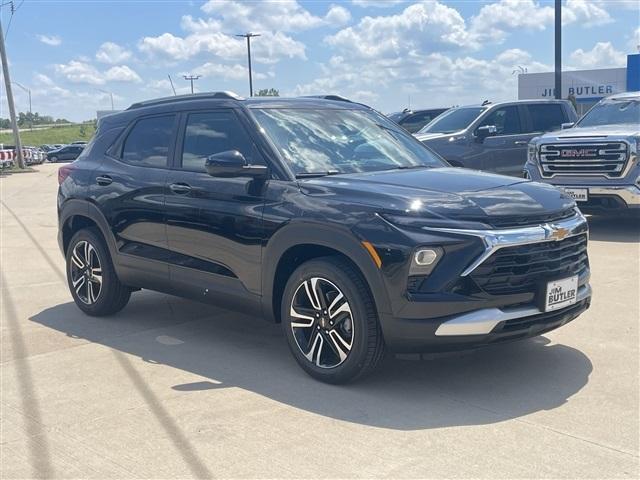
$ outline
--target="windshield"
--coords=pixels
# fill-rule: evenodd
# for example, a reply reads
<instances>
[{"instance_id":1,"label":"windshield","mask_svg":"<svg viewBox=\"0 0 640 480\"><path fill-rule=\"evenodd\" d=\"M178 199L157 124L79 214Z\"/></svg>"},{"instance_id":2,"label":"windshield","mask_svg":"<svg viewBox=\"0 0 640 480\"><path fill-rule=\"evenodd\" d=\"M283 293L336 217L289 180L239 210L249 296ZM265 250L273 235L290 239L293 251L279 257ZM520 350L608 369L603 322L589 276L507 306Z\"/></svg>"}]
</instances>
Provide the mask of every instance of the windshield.
<instances>
[{"instance_id":1,"label":"windshield","mask_svg":"<svg viewBox=\"0 0 640 480\"><path fill-rule=\"evenodd\" d=\"M455 108L448 111L439 116L420 130L418 133L451 133L466 129L487 107L464 107L462 108Z\"/></svg>"},{"instance_id":2,"label":"windshield","mask_svg":"<svg viewBox=\"0 0 640 480\"><path fill-rule=\"evenodd\" d=\"M585 114L583 118L576 124L582 127L588 127L615 124L640 123L640 99L631 99L629 100L618 100L614 101L608 100L598 104Z\"/></svg>"},{"instance_id":3,"label":"windshield","mask_svg":"<svg viewBox=\"0 0 640 480\"><path fill-rule=\"evenodd\" d=\"M368 110L317 109L262 108L252 110L258 122L296 175L313 173L328 174L366 172L425 166L432 167L446 166L444 162L432 152L400 127L381 115Z\"/></svg>"}]
</instances>

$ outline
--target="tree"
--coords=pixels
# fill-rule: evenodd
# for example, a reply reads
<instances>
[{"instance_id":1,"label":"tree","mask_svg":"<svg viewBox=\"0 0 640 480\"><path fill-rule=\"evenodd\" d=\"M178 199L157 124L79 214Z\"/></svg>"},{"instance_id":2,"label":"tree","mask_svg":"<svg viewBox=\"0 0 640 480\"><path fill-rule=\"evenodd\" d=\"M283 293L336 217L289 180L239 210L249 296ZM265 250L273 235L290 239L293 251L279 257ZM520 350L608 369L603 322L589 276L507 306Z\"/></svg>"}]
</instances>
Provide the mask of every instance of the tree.
<instances>
[{"instance_id":1,"label":"tree","mask_svg":"<svg viewBox=\"0 0 640 480\"><path fill-rule=\"evenodd\" d=\"M279 92L277 89L273 88L268 88L270 89L261 89L254 95L257 96L273 96L277 97L279 96Z\"/></svg>"}]
</instances>

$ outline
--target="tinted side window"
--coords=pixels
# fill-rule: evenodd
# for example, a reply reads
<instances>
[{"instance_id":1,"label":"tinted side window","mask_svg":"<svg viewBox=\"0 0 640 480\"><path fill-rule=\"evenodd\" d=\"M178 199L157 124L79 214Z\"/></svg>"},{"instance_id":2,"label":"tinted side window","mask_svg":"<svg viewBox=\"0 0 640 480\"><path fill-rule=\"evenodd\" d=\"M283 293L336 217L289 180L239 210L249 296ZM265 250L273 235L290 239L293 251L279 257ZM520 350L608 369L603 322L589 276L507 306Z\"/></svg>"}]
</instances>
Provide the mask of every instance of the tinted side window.
<instances>
[{"instance_id":1,"label":"tinted side window","mask_svg":"<svg viewBox=\"0 0 640 480\"><path fill-rule=\"evenodd\" d=\"M255 151L253 143L235 114L228 110L224 111L200 113L193 113L188 116L185 133L182 156L182 168L191 171L205 171L205 160L211 155L225 151L236 150L243 154L249 164L262 163Z\"/></svg>"},{"instance_id":2,"label":"tinted side window","mask_svg":"<svg viewBox=\"0 0 640 480\"><path fill-rule=\"evenodd\" d=\"M491 125L495 126L497 130L496 135L509 135L522 133L521 125L517 107L515 106L507 106L505 107L497 108L487 115L487 117L483 120L479 126Z\"/></svg>"},{"instance_id":3,"label":"tinted side window","mask_svg":"<svg viewBox=\"0 0 640 480\"><path fill-rule=\"evenodd\" d=\"M144 118L136 122L136 123L129 133L123 145L122 156L123 161L134 165L158 167L166 167L168 162L168 155L172 138L175 118L174 115L152 117Z\"/></svg>"},{"instance_id":4,"label":"tinted side window","mask_svg":"<svg viewBox=\"0 0 640 480\"><path fill-rule=\"evenodd\" d=\"M411 133L415 133L432 120L436 115L431 112L422 112L411 115L399 123Z\"/></svg>"},{"instance_id":5,"label":"tinted side window","mask_svg":"<svg viewBox=\"0 0 640 480\"><path fill-rule=\"evenodd\" d=\"M565 118L561 104L532 104L527 107L532 121L532 132L546 132L561 129L561 124L565 122Z\"/></svg>"}]
</instances>

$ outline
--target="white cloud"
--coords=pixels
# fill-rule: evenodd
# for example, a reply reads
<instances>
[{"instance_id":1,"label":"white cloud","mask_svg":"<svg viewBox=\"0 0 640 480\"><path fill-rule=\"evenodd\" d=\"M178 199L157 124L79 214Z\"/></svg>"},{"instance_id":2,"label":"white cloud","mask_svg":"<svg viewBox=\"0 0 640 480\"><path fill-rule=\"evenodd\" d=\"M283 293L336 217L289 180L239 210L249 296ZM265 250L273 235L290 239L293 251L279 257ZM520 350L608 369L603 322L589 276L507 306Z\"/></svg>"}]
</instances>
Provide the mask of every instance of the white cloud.
<instances>
[{"instance_id":1,"label":"white cloud","mask_svg":"<svg viewBox=\"0 0 640 480\"><path fill-rule=\"evenodd\" d=\"M370 7L383 8L387 8L393 6L397 4L403 3L404 0L352 0L352 3L357 6L365 8Z\"/></svg>"},{"instance_id":2,"label":"white cloud","mask_svg":"<svg viewBox=\"0 0 640 480\"><path fill-rule=\"evenodd\" d=\"M584 0L567 0L565 5L562 9L562 21L563 25L578 23L582 27L589 27L607 24L613 21L604 4L601 6L596 2Z\"/></svg>"},{"instance_id":3,"label":"white cloud","mask_svg":"<svg viewBox=\"0 0 640 480\"><path fill-rule=\"evenodd\" d=\"M55 35L48 36L48 35L39 34L35 37L37 37L39 41L47 45L52 46L57 46L61 45L62 41L60 37Z\"/></svg>"},{"instance_id":4,"label":"white cloud","mask_svg":"<svg viewBox=\"0 0 640 480\"><path fill-rule=\"evenodd\" d=\"M95 67L82 61L73 60L66 64L57 64L53 67L57 73L63 75L68 80L74 83L84 83L94 85L103 85L105 82L100 73Z\"/></svg>"},{"instance_id":5,"label":"white cloud","mask_svg":"<svg viewBox=\"0 0 640 480\"><path fill-rule=\"evenodd\" d=\"M183 37L177 36L170 33L165 33L156 37L144 37L139 44L139 48L142 52L176 61L186 60L203 53L209 53L226 60L245 58L246 54L246 44L244 39L234 37L221 32L217 21L203 20L195 20L188 15L182 18L182 27L190 33ZM252 53L255 61L265 63L274 63L284 58L295 58L306 59L304 44L295 40L280 31L275 33L266 31L252 41Z\"/></svg>"},{"instance_id":6,"label":"white cloud","mask_svg":"<svg viewBox=\"0 0 640 480\"><path fill-rule=\"evenodd\" d=\"M95 56L99 62L110 64L115 64L124 62L130 59L132 55L130 51L112 42L104 42L99 48Z\"/></svg>"},{"instance_id":7,"label":"white cloud","mask_svg":"<svg viewBox=\"0 0 640 480\"><path fill-rule=\"evenodd\" d=\"M626 64L626 56L623 52L616 50L610 42L599 42L590 50L586 51L582 49L578 49L571 53L570 57L573 67L580 69L590 69L616 67L624 67Z\"/></svg>"},{"instance_id":8,"label":"white cloud","mask_svg":"<svg viewBox=\"0 0 640 480\"><path fill-rule=\"evenodd\" d=\"M125 82L138 83L142 82L142 80L138 74L133 70L129 67L125 65L110 67L104 74L105 81Z\"/></svg>"},{"instance_id":9,"label":"white cloud","mask_svg":"<svg viewBox=\"0 0 640 480\"><path fill-rule=\"evenodd\" d=\"M554 17L554 8L549 6L542 6L532 0L500 0L499 2L488 4L482 7L477 15L470 19L470 30L477 41L482 42L487 41L502 42L510 31L521 29L528 30L544 30L548 25L553 23Z\"/></svg>"},{"instance_id":10,"label":"white cloud","mask_svg":"<svg viewBox=\"0 0 640 480\"><path fill-rule=\"evenodd\" d=\"M102 85L109 81L138 83L142 81L139 75L126 65L115 66L110 68L104 72L100 72L96 67L88 63L77 60L73 60L66 64L58 64L54 65L54 70L68 80L73 83L95 85Z\"/></svg>"},{"instance_id":11,"label":"white cloud","mask_svg":"<svg viewBox=\"0 0 640 480\"><path fill-rule=\"evenodd\" d=\"M640 27L637 27L632 33L629 39L628 45L629 49L629 51L636 53L640 53Z\"/></svg>"},{"instance_id":12,"label":"white cloud","mask_svg":"<svg viewBox=\"0 0 640 480\"><path fill-rule=\"evenodd\" d=\"M426 1L408 6L400 13L386 16L364 17L354 26L343 29L325 39L328 44L357 57L366 58L396 58L408 55L443 50L457 49L468 45L469 39L464 20L458 11L435 1Z\"/></svg>"},{"instance_id":13,"label":"white cloud","mask_svg":"<svg viewBox=\"0 0 640 480\"><path fill-rule=\"evenodd\" d=\"M236 0L210 0L201 7L202 11L210 15L219 16L226 27L239 29L243 31L261 32L266 31L294 32L307 30L327 25L343 24L350 19L350 14L347 9L341 6L332 5L324 18L313 14L303 7L295 0L280 0L276 2L243 2Z\"/></svg>"},{"instance_id":14,"label":"white cloud","mask_svg":"<svg viewBox=\"0 0 640 480\"><path fill-rule=\"evenodd\" d=\"M325 22L330 25L341 26L347 24L351 19L351 13L345 7L338 5L331 5L330 9L325 16Z\"/></svg>"}]
</instances>

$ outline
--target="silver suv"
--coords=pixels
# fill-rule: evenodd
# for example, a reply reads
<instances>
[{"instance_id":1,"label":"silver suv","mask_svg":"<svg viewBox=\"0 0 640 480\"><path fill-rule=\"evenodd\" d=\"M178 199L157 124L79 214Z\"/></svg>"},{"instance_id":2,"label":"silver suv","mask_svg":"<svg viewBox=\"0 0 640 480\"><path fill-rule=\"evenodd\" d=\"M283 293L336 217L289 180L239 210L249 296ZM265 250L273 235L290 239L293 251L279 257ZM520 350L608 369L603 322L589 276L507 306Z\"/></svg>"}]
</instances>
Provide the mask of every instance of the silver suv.
<instances>
[{"instance_id":1,"label":"silver suv","mask_svg":"<svg viewBox=\"0 0 640 480\"><path fill-rule=\"evenodd\" d=\"M588 213L603 213L612 211L640 213L640 167L638 159L638 151L640 147L640 92L630 92L611 96L600 101L575 124L563 124L563 130L546 134L530 141L524 176L533 180L552 184L562 188L577 201L580 209Z\"/></svg>"},{"instance_id":2,"label":"silver suv","mask_svg":"<svg viewBox=\"0 0 640 480\"><path fill-rule=\"evenodd\" d=\"M559 129L562 124L577 121L577 116L570 102L563 100L521 100L510 102L493 103L486 102L481 105L474 105L452 108L436 118L415 135L419 140L439 154L454 166L483 170L520 177L527 158L527 145L532 138L547 132Z\"/></svg>"}]
</instances>

